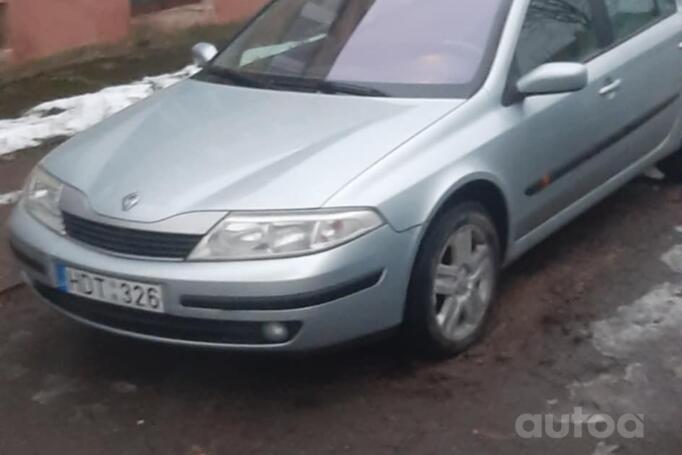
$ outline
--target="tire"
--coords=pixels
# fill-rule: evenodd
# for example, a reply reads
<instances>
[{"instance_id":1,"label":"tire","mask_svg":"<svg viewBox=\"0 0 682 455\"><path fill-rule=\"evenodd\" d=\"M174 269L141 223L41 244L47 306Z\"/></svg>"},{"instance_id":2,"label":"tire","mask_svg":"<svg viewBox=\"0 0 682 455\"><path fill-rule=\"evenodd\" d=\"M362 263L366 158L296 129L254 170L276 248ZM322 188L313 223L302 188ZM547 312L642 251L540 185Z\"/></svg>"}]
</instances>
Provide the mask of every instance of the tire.
<instances>
[{"instance_id":1,"label":"tire","mask_svg":"<svg viewBox=\"0 0 682 455\"><path fill-rule=\"evenodd\" d=\"M678 151L669 156L658 163L658 167L665 175L667 179L678 182L682 182L682 150L678 150Z\"/></svg>"},{"instance_id":2,"label":"tire","mask_svg":"<svg viewBox=\"0 0 682 455\"><path fill-rule=\"evenodd\" d=\"M439 359L452 357L470 348L484 333L498 286L500 271L500 239L491 216L481 204L470 202L463 202L449 207L436 217L429 227L423 239L413 269L408 293L404 324L404 340L409 348L417 354Z\"/></svg>"}]
</instances>

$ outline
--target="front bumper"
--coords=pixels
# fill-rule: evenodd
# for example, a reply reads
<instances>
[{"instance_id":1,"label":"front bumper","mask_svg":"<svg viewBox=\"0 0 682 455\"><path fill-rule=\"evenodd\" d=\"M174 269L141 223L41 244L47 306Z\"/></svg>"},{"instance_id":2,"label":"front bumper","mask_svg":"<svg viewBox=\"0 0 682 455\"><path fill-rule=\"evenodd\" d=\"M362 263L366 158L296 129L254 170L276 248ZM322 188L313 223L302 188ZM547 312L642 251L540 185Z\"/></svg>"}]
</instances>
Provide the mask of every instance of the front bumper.
<instances>
[{"instance_id":1,"label":"front bumper","mask_svg":"<svg viewBox=\"0 0 682 455\"><path fill-rule=\"evenodd\" d=\"M397 234L390 226L385 226L361 238L333 250L304 257L271 260L205 263L156 261L115 256L94 249L52 232L29 216L20 203L15 209L10 221L11 243L26 279L40 295L64 313L81 322L110 332L154 341L203 347L248 350L298 351L321 348L353 340L398 326L402 322L404 303L419 232L418 228ZM164 293L165 314L159 315L88 300L61 293L55 266L59 263L113 277L161 285ZM270 343L262 337L263 324L276 321L288 327L291 337L284 343Z\"/></svg>"}]
</instances>

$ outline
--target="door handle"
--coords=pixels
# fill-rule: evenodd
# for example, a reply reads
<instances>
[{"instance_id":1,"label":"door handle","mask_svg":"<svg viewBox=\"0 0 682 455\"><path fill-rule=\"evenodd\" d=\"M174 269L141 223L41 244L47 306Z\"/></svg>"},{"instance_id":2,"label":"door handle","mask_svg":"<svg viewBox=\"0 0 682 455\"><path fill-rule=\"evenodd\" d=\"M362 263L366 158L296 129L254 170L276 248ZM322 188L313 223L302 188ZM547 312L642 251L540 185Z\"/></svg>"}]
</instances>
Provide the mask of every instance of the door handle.
<instances>
[{"instance_id":1,"label":"door handle","mask_svg":"<svg viewBox=\"0 0 682 455\"><path fill-rule=\"evenodd\" d=\"M681 42L678 44L678 47L681 51L682 49L682 42Z\"/></svg>"},{"instance_id":2,"label":"door handle","mask_svg":"<svg viewBox=\"0 0 682 455\"><path fill-rule=\"evenodd\" d=\"M621 88L622 84L622 79L617 79L612 81L607 79L607 84L599 90L599 95L604 96L608 96L616 92Z\"/></svg>"}]
</instances>

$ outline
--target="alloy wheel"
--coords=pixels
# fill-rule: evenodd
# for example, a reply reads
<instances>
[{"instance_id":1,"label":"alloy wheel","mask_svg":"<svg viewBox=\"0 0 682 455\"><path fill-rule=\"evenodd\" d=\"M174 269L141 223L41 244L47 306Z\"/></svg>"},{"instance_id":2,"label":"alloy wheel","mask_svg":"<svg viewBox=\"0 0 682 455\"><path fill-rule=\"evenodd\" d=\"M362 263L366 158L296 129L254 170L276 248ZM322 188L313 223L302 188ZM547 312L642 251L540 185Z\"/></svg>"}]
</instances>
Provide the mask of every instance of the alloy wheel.
<instances>
[{"instance_id":1,"label":"alloy wheel","mask_svg":"<svg viewBox=\"0 0 682 455\"><path fill-rule=\"evenodd\" d=\"M495 271L494 252L483 230L475 225L468 224L458 228L450 237L441 252L433 285L433 306L436 323L443 336L450 341L460 342L473 334L483 322L488 308L492 302L495 283Z\"/></svg>"}]
</instances>

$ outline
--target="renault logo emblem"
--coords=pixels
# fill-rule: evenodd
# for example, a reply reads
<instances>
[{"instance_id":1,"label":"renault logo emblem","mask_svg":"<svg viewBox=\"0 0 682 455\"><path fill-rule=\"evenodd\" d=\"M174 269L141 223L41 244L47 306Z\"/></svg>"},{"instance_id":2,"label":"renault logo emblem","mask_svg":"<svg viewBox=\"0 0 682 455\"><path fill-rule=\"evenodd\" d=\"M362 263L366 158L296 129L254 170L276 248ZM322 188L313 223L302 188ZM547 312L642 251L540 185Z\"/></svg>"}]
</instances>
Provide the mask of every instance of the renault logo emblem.
<instances>
[{"instance_id":1,"label":"renault logo emblem","mask_svg":"<svg viewBox=\"0 0 682 455\"><path fill-rule=\"evenodd\" d=\"M124 197L122 201L122 207L124 211L128 211L130 210L138 204L140 200L139 194L137 193L133 193Z\"/></svg>"}]
</instances>

